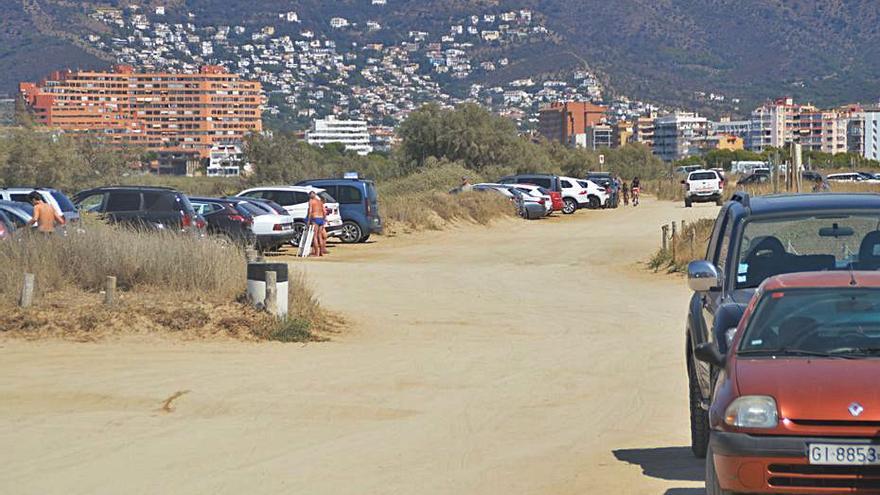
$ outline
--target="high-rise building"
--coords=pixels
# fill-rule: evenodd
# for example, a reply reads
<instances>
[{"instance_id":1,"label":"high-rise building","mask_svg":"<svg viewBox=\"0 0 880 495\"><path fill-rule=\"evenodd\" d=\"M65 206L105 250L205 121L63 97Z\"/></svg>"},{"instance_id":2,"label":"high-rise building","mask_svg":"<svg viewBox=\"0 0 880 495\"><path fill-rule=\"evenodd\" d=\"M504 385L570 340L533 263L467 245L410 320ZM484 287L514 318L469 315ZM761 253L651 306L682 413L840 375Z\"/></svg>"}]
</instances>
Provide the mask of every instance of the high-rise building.
<instances>
[{"instance_id":1,"label":"high-rise building","mask_svg":"<svg viewBox=\"0 0 880 495\"><path fill-rule=\"evenodd\" d=\"M586 133L586 128L602 123L607 107L586 102L566 102L562 103L554 103L540 109L539 116L539 134L549 140L565 144L572 143L573 136Z\"/></svg>"},{"instance_id":2,"label":"high-rise building","mask_svg":"<svg viewBox=\"0 0 880 495\"><path fill-rule=\"evenodd\" d=\"M822 111L811 105L796 104L791 98L781 98L763 105L752 112L747 148L754 151L760 151L769 147L782 147L793 142L800 143L805 151L819 151L833 154L847 152L847 130L850 117L848 112L838 110Z\"/></svg>"},{"instance_id":3,"label":"high-rise building","mask_svg":"<svg viewBox=\"0 0 880 495\"><path fill-rule=\"evenodd\" d=\"M312 129L306 133L306 139L309 144L322 147L328 144L339 144L344 145L346 150L356 152L361 155L372 153L371 139L367 122L358 120L339 120L331 116L325 119L314 120Z\"/></svg>"},{"instance_id":4,"label":"high-rise building","mask_svg":"<svg viewBox=\"0 0 880 495\"><path fill-rule=\"evenodd\" d=\"M880 160L880 109L876 109L864 112L864 136L862 154L865 158L873 160Z\"/></svg>"},{"instance_id":5,"label":"high-rise building","mask_svg":"<svg viewBox=\"0 0 880 495\"><path fill-rule=\"evenodd\" d=\"M643 144L649 147L653 147L654 141L654 115L649 115L640 117L634 122L633 135L631 141Z\"/></svg>"},{"instance_id":6,"label":"high-rise building","mask_svg":"<svg viewBox=\"0 0 880 495\"><path fill-rule=\"evenodd\" d=\"M24 82L20 84L20 94L32 111L36 122L67 132L95 135L112 144L139 146L163 154L194 156L198 160L207 159L215 143L242 139L246 134L262 131L261 109L262 99L260 83L243 81L219 66L205 66L196 74L136 73L131 66L116 66L112 72L70 71L55 72L39 83Z\"/></svg>"},{"instance_id":7,"label":"high-rise building","mask_svg":"<svg viewBox=\"0 0 880 495\"><path fill-rule=\"evenodd\" d=\"M708 135L708 124L707 119L694 113L677 113L654 119L654 127L653 150L654 154L666 162L683 159L700 153L702 144Z\"/></svg>"}]
</instances>

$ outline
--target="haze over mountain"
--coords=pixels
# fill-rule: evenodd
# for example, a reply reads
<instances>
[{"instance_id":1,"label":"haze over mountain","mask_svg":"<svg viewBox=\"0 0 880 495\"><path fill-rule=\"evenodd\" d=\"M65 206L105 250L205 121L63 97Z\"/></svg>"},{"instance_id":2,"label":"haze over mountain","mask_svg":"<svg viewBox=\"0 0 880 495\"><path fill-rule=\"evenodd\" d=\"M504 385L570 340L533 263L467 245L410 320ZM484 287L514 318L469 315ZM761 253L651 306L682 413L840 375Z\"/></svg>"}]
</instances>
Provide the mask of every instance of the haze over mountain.
<instances>
[{"instance_id":1,"label":"haze over mountain","mask_svg":"<svg viewBox=\"0 0 880 495\"><path fill-rule=\"evenodd\" d=\"M193 12L200 23L210 22L228 25L261 26L277 21L277 13L293 9L304 20L301 27L329 33L328 18L341 15L357 23L378 19L385 28L375 33L333 33L344 41L393 41L406 36L407 31L440 29L454 18L513 9L529 8L554 34L549 40L488 50L483 54L487 59L508 56L512 63L494 72L480 75L480 82L494 84L524 77L548 78L586 66L595 71L606 85L606 92L673 106L702 110L706 103L694 93L715 93L742 100L738 113L745 112L764 99L786 94L822 105L835 105L853 101L872 103L880 98L880 51L880 4L874 0L831 0L816 2L789 0L583 0L576 2L558 0L482 1L446 0L388 0L379 20L370 0L302 1L262 0L175 0L140 2L119 1L9 0L0 3L0 92L13 93L19 80L35 80L60 67L96 67L110 65L113 59L90 46L85 37L104 28L87 17L97 6L166 5L184 23L183 12ZM735 111L734 105L727 103L714 111Z\"/></svg>"}]
</instances>

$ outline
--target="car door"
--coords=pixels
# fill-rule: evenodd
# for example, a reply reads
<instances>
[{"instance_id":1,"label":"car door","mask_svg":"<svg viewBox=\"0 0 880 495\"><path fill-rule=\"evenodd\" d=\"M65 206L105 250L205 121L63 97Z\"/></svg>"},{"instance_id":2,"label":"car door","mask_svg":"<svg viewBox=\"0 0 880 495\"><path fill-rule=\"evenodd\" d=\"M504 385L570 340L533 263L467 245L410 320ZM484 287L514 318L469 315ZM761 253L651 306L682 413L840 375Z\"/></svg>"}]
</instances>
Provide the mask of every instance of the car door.
<instances>
[{"instance_id":1,"label":"car door","mask_svg":"<svg viewBox=\"0 0 880 495\"><path fill-rule=\"evenodd\" d=\"M715 338L712 331L715 314L725 295L725 288L729 287L727 278L728 262L733 232L733 221L728 213L729 207L725 207L719 215L720 222L716 222L716 230L713 234L713 240L708 248L707 257L717 268L721 278L721 288L704 292L699 295L701 304L704 336L707 342L714 342ZM705 397L710 398L712 378L712 366L704 362L699 362L697 366L697 376Z\"/></svg>"},{"instance_id":2,"label":"car door","mask_svg":"<svg viewBox=\"0 0 880 495\"><path fill-rule=\"evenodd\" d=\"M335 192L328 191L337 201L340 207L340 213L343 220L350 220L358 223L363 230L369 227L366 217L366 199L359 188L352 185L338 185Z\"/></svg>"},{"instance_id":3,"label":"car door","mask_svg":"<svg viewBox=\"0 0 880 495\"><path fill-rule=\"evenodd\" d=\"M103 209L107 219L113 222L137 224L142 222L140 215L142 200L140 192L128 190L114 190L109 192Z\"/></svg>"}]
</instances>

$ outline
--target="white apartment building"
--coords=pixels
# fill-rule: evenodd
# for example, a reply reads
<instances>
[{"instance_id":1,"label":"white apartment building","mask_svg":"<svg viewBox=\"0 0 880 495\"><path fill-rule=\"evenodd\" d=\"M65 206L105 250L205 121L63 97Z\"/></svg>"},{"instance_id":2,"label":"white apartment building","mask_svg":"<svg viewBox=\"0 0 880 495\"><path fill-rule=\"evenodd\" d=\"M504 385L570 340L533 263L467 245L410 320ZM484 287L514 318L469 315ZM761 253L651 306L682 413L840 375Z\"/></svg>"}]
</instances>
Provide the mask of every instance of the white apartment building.
<instances>
[{"instance_id":1,"label":"white apartment building","mask_svg":"<svg viewBox=\"0 0 880 495\"><path fill-rule=\"evenodd\" d=\"M669 162L686 158L693 155L699 154L701 150L700 145L708 135L708 120L694 113L676 113L654 119L653 150L654 154L664 161Z\"/></svg>"},{"instance_id":2,"label":"white apartment building","mask_svg":"<svg viewBox=\"0 0 880 495\"><path fill-rule=\"evenodd\" d=\"M314 121L312 130L306 133L307 142L311 145L322 147L326 145L335 143L344 145L346 150L356 152L361 155L366 155L372 152L373 148L370 144L370 135L367 122L359 120L338 120L332 116L325 119L318 119Z\"/></svg>"},{"instance_id":3,"label":"white apartment building","mask_svg":"<svg viewBox=\"0 0 880 495\"><path fill-rule=\"evenodd\" d=\"M212 147L209 158L209 163L207 169L207 175L210 177L222 177L239 176L241 173L241 168L243 161L243 153L241 143L215 143Z\"/></svg>"},{"instance_id":4,"label":"white apartment building","mask_svg":"<svg viewBox=\"0 0 880 495\"><path fill-rule=\"evenodd\" d=\"M748 150L761 151L769 147L782 147L793 142L799 142L805 150L819 151L833 154L847 152L847 127L850 120L849 116L837 111L822 111L811 105L802 105L794 103L792 98L781 98L753 110L751 117L749 134L745 144Z\"/></svg>"},{"instance_id":5,"label":"white apartment building","mask_svg":"<svg viewBox=\"0 0 880 495\"><path fill-rule=\"evenodd\" d=\"M880 111L868 111L864 112L864 126L863 135L862 154L865 158L873 160L880 160Z\"/></svg>"}]
</instances>

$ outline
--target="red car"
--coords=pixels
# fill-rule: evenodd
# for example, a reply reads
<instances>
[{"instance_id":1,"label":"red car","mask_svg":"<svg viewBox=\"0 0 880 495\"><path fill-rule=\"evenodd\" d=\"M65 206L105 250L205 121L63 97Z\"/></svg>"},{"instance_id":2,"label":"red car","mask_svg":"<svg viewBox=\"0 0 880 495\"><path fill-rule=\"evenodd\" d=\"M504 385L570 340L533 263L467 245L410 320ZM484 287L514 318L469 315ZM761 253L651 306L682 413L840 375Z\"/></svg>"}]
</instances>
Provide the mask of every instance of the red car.
<instances>
[{"instance_id":1,"label":"red car","mask_svg":"<svg viewBox=\"0 0 880 495\"><path fill-rule=\"evenodd\" d=\"M880 494L880 272L842 270L781 275L767 279L754 294L736 328L716 330L715 341L698 345L695 355L714 366L716 380L709 416L711 431L706 466L706 494L761 493L811 494L840 493Z\"/></svg>"}]
</instances>

